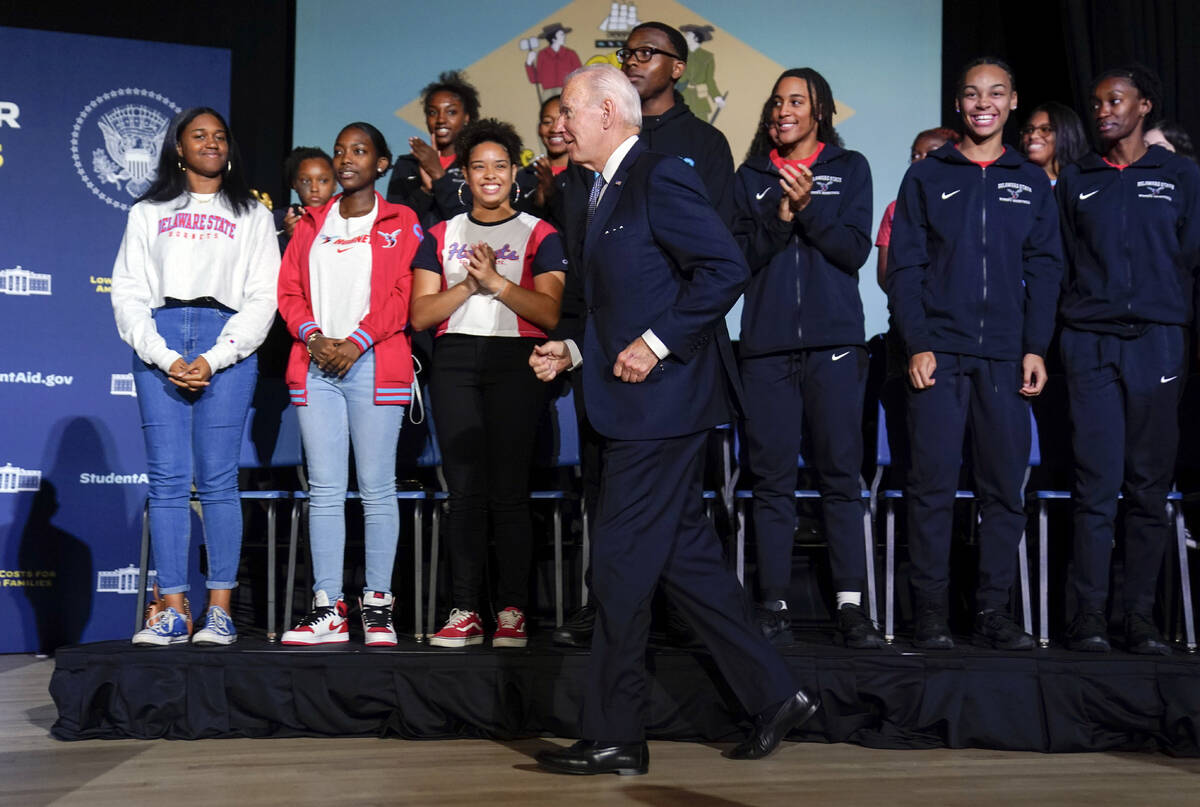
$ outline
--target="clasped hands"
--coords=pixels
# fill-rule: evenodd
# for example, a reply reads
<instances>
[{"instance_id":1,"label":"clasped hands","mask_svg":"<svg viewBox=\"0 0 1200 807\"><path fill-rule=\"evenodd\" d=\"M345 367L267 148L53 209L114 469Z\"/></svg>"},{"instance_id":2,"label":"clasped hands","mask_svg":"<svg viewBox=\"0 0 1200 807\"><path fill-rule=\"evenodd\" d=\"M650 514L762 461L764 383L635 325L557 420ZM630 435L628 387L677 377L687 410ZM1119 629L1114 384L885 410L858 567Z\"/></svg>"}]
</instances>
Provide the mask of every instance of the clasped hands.
<instances>
[{"instance_id":1,"label":"clasped hands","mask_svg":"<svg viewBox=\"0 0 1200 807\"><path fill-rule=\"evenodd\" d=\"M638 337L626 348L620 352L612 369L614 376L627 383L639 383L645 380L659 362L657 356L642 337ZM552 380L571 366L571 357L564 341L553 340L536 346L529 359L529 363L537 378L545 383Z\"/></svg>"},{"instance_id":2,"label":"clasped hands","mask_svg":"<svg viewBox=\"0 0 1200 807\"><path fill-rule=\"evenodd\" d=\"M332 339L318 334L310 340L307 345L310 356L322 372L340 377L344 376L357 360L362 352L356 343L347 339Z\"/></svg>"},{"instance_id":3,"label":"clasped hands","mask_svg":"<svg viewBox=\"0 0 1200 807\"><path fill-rule=\"evenodd\" d=\"M185 390L198 391L209 385L212 374L211 366L203 356L198 356L189 363L182 358L175 360L168 370L167 376L169 381L176 386Z\"/></svg>"},{"instance_id":4,"label":"clasped hands","mask_svg":"<svg viewBox=\"0 0 1200 807\"><path fill-rule=\"evenodd\" d=\"M496 270L496 254L490 245L481 242L471 246L469 257L464 263L468 276L461 282L472 294L477 293L487 294L500 299L511 282Z\"/></svg>"}]
</instances>

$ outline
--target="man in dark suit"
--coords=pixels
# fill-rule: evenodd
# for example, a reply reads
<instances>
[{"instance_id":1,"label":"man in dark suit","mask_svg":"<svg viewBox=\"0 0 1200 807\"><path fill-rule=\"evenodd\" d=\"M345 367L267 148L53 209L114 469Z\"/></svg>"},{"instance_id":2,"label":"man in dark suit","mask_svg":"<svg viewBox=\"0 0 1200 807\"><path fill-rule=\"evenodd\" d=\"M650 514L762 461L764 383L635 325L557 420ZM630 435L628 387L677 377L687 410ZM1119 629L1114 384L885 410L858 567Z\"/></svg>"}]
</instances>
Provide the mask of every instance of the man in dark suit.
<instances>
[{"instance_id":1,"label":"man in dark suit","mask_svg":"<svg viewBox=\"0 0 1200 807\"><path fill-rule=\"evenodd\" d=\"M537 348L529 362L544 381L581 364L590 419L606 440L599 518L594 531L593 583L598 615L582 719L583 740L570 747L539 754L540 766L561 773L645 773L649 764L642 717L646 692L644 657L649 627L651 597L659 581L685 614L746 709L757 718L752 735L728 753L733 758L757 758L771 753L788 731L815 713L818 701L797 687L789 667L753 624L744 592L723 560L718 536L703 512L701 493L705 441L710 428L733 418L737 402L737 376L723 317L750 277L736 243L710 204L694 171L677 158L650 152L637 140L642 116L637 92L622 73L603 64L576 71L564 87L556 127L562 131L572 160L595 172L581 262L588 313L582 356L565 342L551 341Z\"/></svg>"}]
</instances>

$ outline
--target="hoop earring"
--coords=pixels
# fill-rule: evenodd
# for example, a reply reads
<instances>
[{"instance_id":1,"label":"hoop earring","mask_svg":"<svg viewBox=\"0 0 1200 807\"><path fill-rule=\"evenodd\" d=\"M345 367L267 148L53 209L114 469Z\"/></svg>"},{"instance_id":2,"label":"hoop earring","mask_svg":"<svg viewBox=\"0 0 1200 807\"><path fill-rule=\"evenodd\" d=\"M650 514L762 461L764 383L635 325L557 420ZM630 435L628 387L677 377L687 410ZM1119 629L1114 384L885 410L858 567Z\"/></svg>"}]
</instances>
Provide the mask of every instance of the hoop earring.
<instances>
[{"instance_id":1,"label":"hoop earring","mask_svg":"<svg viewBox=\"0 0 1200 807\"><path fill-rule=\"evenodd\" d=\"M514 180L513 187L515 191L515 195L512 201L514 205L518 203L521 197L521 189L519 185Z\"/></svg>"},{"instance_id":2,"label":"hoop earring","mask_svg":"<svg viewBox=\"0 0 1200 807\"><path fill-rule=\"evenodd\" d=\"M463 188L465 187L465 183L461 183L458 187L457 195L460 205L464 207L467 206L463 198Z\"/></svg>"}]
</instances>

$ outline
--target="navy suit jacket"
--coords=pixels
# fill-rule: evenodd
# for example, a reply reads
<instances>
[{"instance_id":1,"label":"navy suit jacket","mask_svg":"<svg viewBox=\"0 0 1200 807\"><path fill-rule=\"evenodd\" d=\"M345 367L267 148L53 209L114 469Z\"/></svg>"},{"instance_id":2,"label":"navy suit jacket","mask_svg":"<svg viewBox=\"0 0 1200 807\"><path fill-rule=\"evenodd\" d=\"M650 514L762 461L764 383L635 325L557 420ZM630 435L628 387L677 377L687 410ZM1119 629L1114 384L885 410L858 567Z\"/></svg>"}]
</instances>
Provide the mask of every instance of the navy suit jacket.
<instances>
[{"instance_id":1,"label":"navy suit jacket","mask_svg":"<svg viewBox=\"0 0 1200 807\"><path fill-rule=\"evenodd\" d=\"M612 439L639 440L670 438L701 431L733 419L740 406L740 388L724 317L751 277L740 249L707 198L698 174L678 158L651 152L639 141L627 154L606 189L584 239L582 258L587 316L583 353L584 385L589 417L598 432ZM617 355L649 328L672 352L640 383L626 383L612 374Z\"/></svg>"}]
</instances>

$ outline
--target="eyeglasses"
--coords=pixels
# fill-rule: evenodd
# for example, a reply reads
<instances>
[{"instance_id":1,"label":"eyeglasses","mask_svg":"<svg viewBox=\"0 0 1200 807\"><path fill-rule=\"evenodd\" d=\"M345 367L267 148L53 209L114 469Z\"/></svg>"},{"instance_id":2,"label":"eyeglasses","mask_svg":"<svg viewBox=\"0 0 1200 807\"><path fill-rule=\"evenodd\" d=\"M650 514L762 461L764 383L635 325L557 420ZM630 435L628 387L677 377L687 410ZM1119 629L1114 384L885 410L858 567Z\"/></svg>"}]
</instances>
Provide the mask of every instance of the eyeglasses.
<instances>
[{"instance_id":1,"label":"eyeglasses","mask_svg":"<svg viewBox=\"0 0 1200 807\"><path fill-rule=\"evenodd\" d=\"M650 61L654 55L659 54L666 55L677 60L683 61L682 57L670 52L647 46L634 49L622 48L616 51L616 56L619 62L623 64L629 61L631 57L639 63L645 63Z\"/></svg>"},{"instance_id":2,"label":"eyeglasses","mask_svg":"<svg viewBox=\"0 0 1200 807\"><path fill-rule=\"evenodd\" d=\"M1030 136L1036 133L1041 135L1042 137L1046 137L1055 132L1054 126L1049 125L1042 125L1038 126L1027 126L1019 130L1020 136Z\"/></svg>"}]
</instances>

